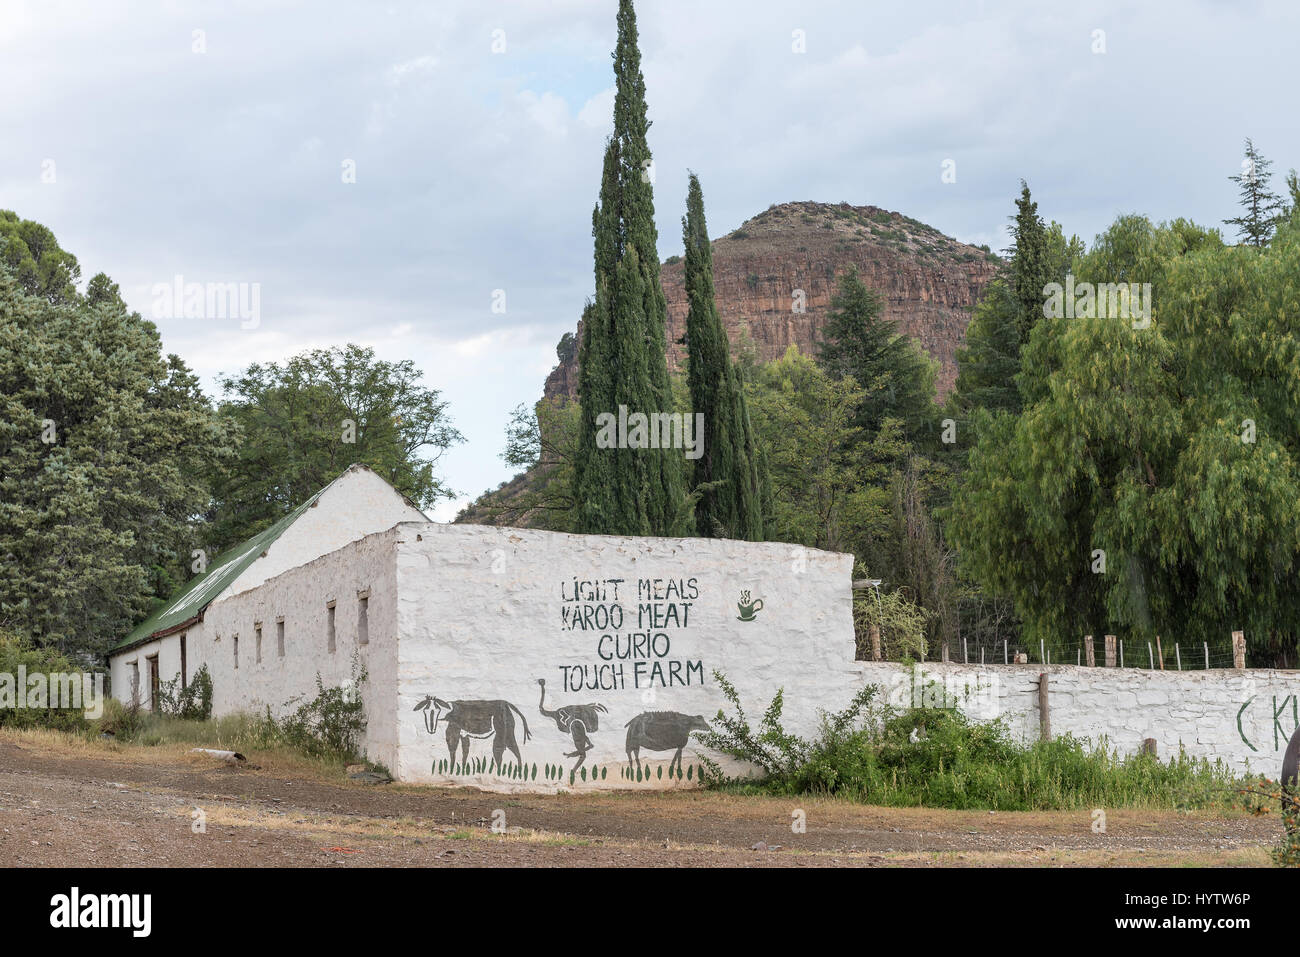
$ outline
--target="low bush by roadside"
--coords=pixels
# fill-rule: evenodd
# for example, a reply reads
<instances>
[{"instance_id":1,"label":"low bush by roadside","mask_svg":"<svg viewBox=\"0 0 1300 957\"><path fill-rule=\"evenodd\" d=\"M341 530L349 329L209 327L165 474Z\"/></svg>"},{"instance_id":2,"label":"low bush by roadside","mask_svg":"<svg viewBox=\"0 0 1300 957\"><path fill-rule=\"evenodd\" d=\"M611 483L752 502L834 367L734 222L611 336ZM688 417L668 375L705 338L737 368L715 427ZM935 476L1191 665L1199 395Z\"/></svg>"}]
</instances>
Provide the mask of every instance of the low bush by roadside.
<instances>
[{"instance_id":1,"label":"low bush by roadside","mask_svg":"<svg viewBox=\"0 0 1300 957\"><path fill-rule=\"evenodd\" d=\"M23 728L47 728L66 731L82 731L89 725L81 707L58 707L51 688L51 676L62 676L77 683L78 698L84 689L82 681L85 670L53 648L38 646L28 639L0 630L0 727ZM41 676L44 685L39 695L27 683L32 676Z\"/></svg>"},{"instance_id":2,"label":"low bush by roadside","mask_svg":"<svg viewBox=\"0 0 1300 957\"><path fill-rule=\"evenodd\" d=\"M1066 735L1050 742L1018 743L1003 721L973 722L957 710L924 708L896 709L877 703L878 689L868 686L843 711L825 715L819 732L812 740L789 734L782 726L783 695L779 691L754 729L750 724L734 688L721 673L714 674L734 713L718 712L713 732L699 735L702 744L760 768L766 775L761 781L728 779L717 765L706 762L713 783L782 794L828 794L875 805L998 810L1043 810L1134 807L1188 808L1230 804L1237 798L1241 780L1225 766L1180 754L1165 763L1149 755L1120 756L1103 741L1096 746Z\"/></svg>"},{"instance_id":3,"label":"low bush by roadside","mask_svg":"<svg viewBox=\"0 0 1300 957\"><path fill-rule=\"evenodd\" d=\"M339 764L359 760L366 724L360 690L367 677L364 668L354 663L353 679L349 687L326 687L317 675L317 695L301 703L287 716L276 720L268 707L263 713L235 713L212 718L212 686L205 667L200 669L187 689L177 692L175 682L165 683L160 691L157 712L110 699L106 702L103 716L85 730L91 736L108 735L118 742L148 747L177 744L234 751L264 751L283 748L311 758Z\"/></svg>"}]
</instances>

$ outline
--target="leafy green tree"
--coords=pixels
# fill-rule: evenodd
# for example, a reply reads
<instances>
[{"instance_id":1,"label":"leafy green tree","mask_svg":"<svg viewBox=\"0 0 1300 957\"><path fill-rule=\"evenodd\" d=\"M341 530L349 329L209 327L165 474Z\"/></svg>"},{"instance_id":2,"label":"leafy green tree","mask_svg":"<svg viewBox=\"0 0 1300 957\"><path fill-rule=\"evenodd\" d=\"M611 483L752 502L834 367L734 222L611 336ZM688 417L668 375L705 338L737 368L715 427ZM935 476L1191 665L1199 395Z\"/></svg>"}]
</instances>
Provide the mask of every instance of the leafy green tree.
<instances>
[{"instance_id":1,"label":"leafy green tree","mask_svg":"<svg viewBox=\"0 0 1300 957\"><path fill-rule=\"evenodd\" d=\"M689 176L687 214L683 219L683 238L685 249L684 281L688 304L686 331L689 365L690 411L703 415L703 452L694 464L694 485L699 496L694 511L698 536L762 540L761 486L751 425L740 373L731 359L728 340L716 310L711 251L700 184L695 174Z\"/></svg>"},{"instance_id":2,"label":"leafy green tree","mask_svg":"<svg viewBox=\"0 0 1300 957\"><path fill-rule=\"evenodd\" d=\"M904 589L925 612L927 635L934 644L950 643L950 650L960 638L958 622L958 604L959 590L955 575L955 553L945 541L941 530L934 518L932 504L937 495L943 495L947 472L914 455L909 457L892 476L893 519L893 536L897 544L897 557L887 566L893 569L890 586Z\"/></svg>"},{"instance_id":3,"label":"leafy green tree","mask_svg":"<svg viewBox=\"0 0 1300 957\"><path fill-rule=\"evenodd\" d=\"M1017 414L1021 404L1016 379L1020 369L1021 327L1018 304L1006 279L1000 276L989 283L976 306L962 346L956 350L957 375L955 391L956 409L964 414L976 408Z\"/></svg>"},{"instance_id":4,"label":"leafy green tree","mask_svg":"<svg viewBox=\"0 0 1300 957\"><path fill-rule=\"evenodd\" d=\"M438 458L464 437L453 427L441 392L420 385L421 373L409 359L394 363L376 359L373 349L350 344L340 348L309 350L280 363L254 363L237 376L223 378L220 413L241 435L234 461L215 472L210 538L216 551L235 544L270 526L355 463L366 464L423 509L454 495L437 473Z\"/></svg>"},{"instance_id":5,"label":"leafy green tree","mask_svg":"<svg viewBox=\"0 0 1300 957\"><path fill-rule=\"evenodd\" d=\"M482 497L459 515L457 521L479 521L558 531L571 531L573 523L573 464L577 451L577 437L581 414L578 404L564 400L543 398L531 407L522 404L513 409L506 428L506 447L500 458L521 471L514 479Z\"/></svg>"},{"instance_id":6,"label":"leafy green tree","mask_svg":"<svg viewBox=\"0 0 1300 957\"><path fill-rule=\"evenodd\" d=\"M1285 208L1280 198L1269 189L1272 162L1264 157L1248 137L1245 142L1245 158L1242 172L1228 178L1239 185L1239 204L1243 209L1242 215L1225 220L1225 225L1237 226L1239 238L1260 249L1268 243L1277 225L1281 220Z\"/></svg>"},{"instance_id":7,"label":"leafy green tree","mask_svg":"<svg viewBox=\"0 0 1300 957\"><path fill-rule=\"evenodd\" d=\"M1150 326L1118 318L1044 319L1035 329L1025 355L1026 403L1022 417L988 416L954 502L950 531L972 573L985 588L1014 596L1030 640L1075 641L1084 634L1115 633L1143 641L1161 634L1225 649L1231 630L1243 629L1255 663L1294 662L1300 598L1290 584L1300 562L1300 437L1293 426L1300 414L1300 337L1292 318L1300 307L1300 229L1287 223L1264 251L1225 247L1217 234L1180 220L1157 228L1140 216L1119 218L1079 264L1080 282L1150 281L1156 294Z\"/></svg>"},{"instance_id":8,"label":"leafy green tree","mask_svg":"<svg viewBox=\"0 0 1300 957\"><path fill-rule=\"evenodd\" d=\"M579 352L579 395L582 413L578 452L574 464L574 498L577 504L576 529L587 533L668 535L685 528L687 503L683 488L683 456L680 449L600 448L598 416L618 414L622 406L631 414L665 413L674 407L666 357L666 303L660 282L644 81L640 66L635 14L631 0L620 0L614 67L616 82L613 135L607 143L599 202L593 214L595 297L583 314L583 338Z\"/></svg>"},{"instance_id":9,"label":"leafy green tree","mask_svg":"<svg viewBox=\"0 0 1300 957\"><path fill-rule=\"evenodd\" d=\"M884 547L892 528L891 466L906 450L898 419L887 419L876 434L869 437L856 423L865 393L851 376L832 378L818 364L792 346L781 359L759 367L748 387L757 444L766 453L770 488L765 530L767 539L854 553L875 568L886 563Z\"/></svg>"},{"instance_id":10,"label":"leafy green tree","mask_svg":"<svg viewBox=\"0 0 1300 957\"><path fill-rule=\"evenodd\" d=\"M94 305L65 297L55 286L38 284L39 295L28 294L9 266L0 266L0 623L43 644L82 656L100 655L148 612L153 599L167 594L190 574L191 551L200 546L192 519L208 507L207 471L230 454L230 438L189 369L175 356L163 356L156 327L123 307L119 297L96 298Z\"/></svg>"},{"instance_id":11,"label":"leafy green tree","mask_svg":"<svg viewBox=\"0 0 1300 957\"><path fill-rule=\"evenodd\" d=\"M886 418L901 420L904 435L912 440L931 431L939 412L934 404L935 365L909 337L899 334L894 323L882 317L880 297L862 282L855 269L850 269L840 279L822 335L817 359L832 377L852 377L863 392L855 423L858 427L873 432L879 429Z\"/></svg>"},{"instance_id":12,"label":"leafy green tree","mask_svg":"<svg viewBox=\"0 0 1300 957\"><path fill-rule=\"evenodd\" d=\"M60 247L52 231L40 223L20 219L15 212L0 209L0 262L9 267L21 290L30 296L36 296L54 304L72 304L78 299L75 285L80 276L80 268L75 256Z\"/></svg>"}]
</instances>

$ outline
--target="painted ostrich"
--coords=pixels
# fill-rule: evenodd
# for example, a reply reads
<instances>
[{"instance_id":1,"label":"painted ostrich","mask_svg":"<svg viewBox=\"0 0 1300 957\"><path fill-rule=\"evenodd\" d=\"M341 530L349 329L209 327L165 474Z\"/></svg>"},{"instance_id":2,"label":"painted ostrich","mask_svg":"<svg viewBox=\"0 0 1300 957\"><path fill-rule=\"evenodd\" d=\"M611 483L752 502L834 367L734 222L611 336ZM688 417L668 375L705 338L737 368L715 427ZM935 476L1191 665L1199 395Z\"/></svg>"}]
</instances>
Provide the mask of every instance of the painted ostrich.
<instances>
[{"instance_id":1,"label":"painted ostrich","mask_svg":"<svg viewBox=\"0 0 1300 957\"><path fill-rule=\"evenodd\" d=\"M554 720L559 731L570 734L576 751L565 753L565 757L577 757L578 759L572 770L575 771L584 764L586 753L594 747L587 734L599 730L599 713L607 713L606 707L602 704L567 705L554 710L546 710L545 705L545 679L537 679L541 690L539 704L539 709L542 715Z\"/></svg>"}]
</instances>

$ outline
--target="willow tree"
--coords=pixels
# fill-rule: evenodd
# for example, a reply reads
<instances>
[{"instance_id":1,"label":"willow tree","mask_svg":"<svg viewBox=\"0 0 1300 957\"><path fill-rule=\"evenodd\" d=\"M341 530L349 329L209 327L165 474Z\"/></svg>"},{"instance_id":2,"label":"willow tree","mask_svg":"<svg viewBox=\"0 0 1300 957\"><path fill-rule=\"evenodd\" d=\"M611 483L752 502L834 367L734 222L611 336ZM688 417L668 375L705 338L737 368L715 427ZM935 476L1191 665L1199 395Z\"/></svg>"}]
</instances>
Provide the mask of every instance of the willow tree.
<instances>
[{"instance_id":1,"label":"willow tree","mask_svg":"<svg viewBox=\"0 0 1300 957\"><path fill-rule=\"evenodd\" d=\"M1159 635L1225 648L1231 631L1242 628L1256 662L1295 661L1294 622L1300 618L1300 596L1291 585L1300 565L1300 367L1300 228L1287 224L1265 250L1225 247L1218 235L1180 221L1158 228L1139 216L1119 218L1078 265L1076 283L1151 282L1150 320L1097 309L1071 318L1044 318L1036 325L1026 348L1021 376L1025 406L1020 417L998 416L982 425L948 526L972 575L985 587L1014 596L1029 639L1077 641L1083 634L1118 634L1144 641Z\"/></svg>"},{"instance_id":2,"label":"willow tree","mask_svg":"<svg viewBox=\"0 0 1300 957\"><path fill-rule=\"evenodd\" d=\"M686 325L689 363L688 376L692 413L701 415L704 429L701 456L694 463L694 488L699 497L694 507L696 533L703 537L726 537L758 541L763 537L761 489L754 438L739 369L731 359L728 339L716 309L711 252L700 182L693 172L689 178L687 214L683 219L684 277L688 306Z\"/></svg>"},{"instance_id":3,"label":"willow tree","mask_svg":"<svg viewBox=\"0 0 1300 957\"><path fill-rule=\"evenodd\" d=\"M640 67L635 14L631 0L621 0L618 15L618 39L613 57L616 82L613 134L607 142L599 201L593 214L595 296L584 312L578 387L582 413L578 452L574 465L575 529L585 533L669 535L683 530L683 449L610 446L601 418L672 413L674 407L666 357L666 302L660 282L644 79Z\"/></svg>"}]
</instances>

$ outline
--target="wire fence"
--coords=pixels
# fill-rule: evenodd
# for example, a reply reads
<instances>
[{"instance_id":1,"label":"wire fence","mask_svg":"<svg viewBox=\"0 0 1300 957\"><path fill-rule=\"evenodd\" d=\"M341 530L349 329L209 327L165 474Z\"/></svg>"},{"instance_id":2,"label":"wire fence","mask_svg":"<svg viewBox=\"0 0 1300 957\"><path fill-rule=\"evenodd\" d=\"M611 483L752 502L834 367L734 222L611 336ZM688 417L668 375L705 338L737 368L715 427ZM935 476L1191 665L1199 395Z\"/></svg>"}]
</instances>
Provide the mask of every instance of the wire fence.
<instances>
[{"instance_id":1,"label":"wire fence","mask_svg":"<svg viewBox=\"0 0 1300 957\"><path fill-rule=\"evenodd\" d=\"M1028 664L1131 668L1173 671L1228 669L1249 666L1244 657L1240 665L1231 647L1201 642L1127 640L1116 637L1109 643L1105 637L1091 641L1085 638L1073 643L1028 643L1005 640L997 642L972 642L946 643L921 654L921 661L940 661L965 664Z\"/></svg>"}]
</instances>

